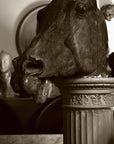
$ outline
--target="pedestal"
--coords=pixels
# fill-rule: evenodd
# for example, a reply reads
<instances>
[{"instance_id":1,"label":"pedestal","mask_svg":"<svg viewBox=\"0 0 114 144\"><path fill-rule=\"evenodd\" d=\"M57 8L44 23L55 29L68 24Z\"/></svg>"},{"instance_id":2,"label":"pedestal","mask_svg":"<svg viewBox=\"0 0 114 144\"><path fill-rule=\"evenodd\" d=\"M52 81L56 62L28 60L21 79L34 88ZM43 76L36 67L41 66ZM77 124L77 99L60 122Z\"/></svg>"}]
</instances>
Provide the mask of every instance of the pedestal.
<instances>
[{"instance_id":1,"label":"pedestal","mask_svg":"<svg viewBox=\"0 0 114 144\"><path fill-rule=\"evenodd\" d=\"M63 109L64 117L63 115L64 123L64 144L112 144L114 143L113 138L114 133L113 132L113 126L114 128L113 121L113 112L112 108L114 105L114 79L112 78L84 78L76 79L72 78L70 79L64 79L60 80L57 84L59 87L61 91L63 99Z\"/></svg>"}]
</instances>

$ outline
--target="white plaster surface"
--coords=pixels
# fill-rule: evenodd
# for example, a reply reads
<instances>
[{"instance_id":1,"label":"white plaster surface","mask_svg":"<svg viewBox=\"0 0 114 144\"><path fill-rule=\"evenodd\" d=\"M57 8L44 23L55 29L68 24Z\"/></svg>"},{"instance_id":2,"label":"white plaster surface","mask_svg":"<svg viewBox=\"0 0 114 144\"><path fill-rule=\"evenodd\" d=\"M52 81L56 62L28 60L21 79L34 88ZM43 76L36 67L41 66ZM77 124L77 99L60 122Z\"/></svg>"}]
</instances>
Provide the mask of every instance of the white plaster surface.
<instances>
[{"instance_id":1,"label":"white plaster surface","mask_svg":"<svg viewBox=\"0 0 114 144\"><path fill-rule=\"evenodd\" d=\"M109 54L113 52L114 52L114 18L110 21L106 21L107 28L108 32L108 40L109 50Z\"/></svg>"},{"instance_id":2,"label":"white plaster surface","mask_svg":"<svg viewBox=\"0 0 114 144\"><path fill-rule=\"evenodd\" d=\"M109 54L113 52L114 52L114 18L110 21L108 21L106 20L107 29L108 33L108 40L109 50ZM98 9L99 7L100 9L103 5L110 4L114 4L114 0L97 0Z\"/></svg>"},{"instance_id":3,"label":"white plaster surface","mask_svg":"<svg viewBox=\"0 0 114 144\"><path fill-rule=\"evenodd\" d=\"M0 0L0 51L4 49L9 52L12 56L12 57L16 57L18 55L15 42L15 36L17 28L18 25L21 20L25 14L26 14L34 8L43 4L46 4L50 2L50 0Z\"/></svg>"},{"instance_id":4,"label":"white plaster surface","mask_svg":"<svg viewBox=\"0 0 114 144\"><path fill-rule=\"evenodd\" d=\"M98 8L102 7L103 5L110 4L114 4L114 0L96 0L97 2Z\"/></svg>"}]
</instances>

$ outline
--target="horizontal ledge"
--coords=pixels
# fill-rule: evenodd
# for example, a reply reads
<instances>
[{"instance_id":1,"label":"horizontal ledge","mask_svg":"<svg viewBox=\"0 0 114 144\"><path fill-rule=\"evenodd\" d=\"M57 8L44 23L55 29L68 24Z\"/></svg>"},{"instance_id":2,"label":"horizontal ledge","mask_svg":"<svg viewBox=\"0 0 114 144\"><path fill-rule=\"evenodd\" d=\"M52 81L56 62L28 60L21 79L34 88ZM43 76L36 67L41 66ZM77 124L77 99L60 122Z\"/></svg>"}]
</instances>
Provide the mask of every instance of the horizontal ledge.
<instances>
[{"instance_id":1,"label":"horizontal ledge","mask_svg":"<svg viewBox=\"0 0 114 144\"><path fill-rule=\"evenodd\" d=\"M114 110L114 105L101 105L103 106L95 105L87 105L89 106L83 105L63 105L63 108L67 108L80 109L105 109Z\"/></svg>"},{"instance_id":2,"label":"horizontal ledge","mask_svg":"<svg viewBox=\"0 0 114 144\"><path fill-rule=\"evenodd\" d=\"M84 87L82 86L87 87L112 87L113 88L114 87L114 83L63 83L63 86L68 87Z\"/></svg>"},{"instance_id":3,"label":"horizontal ledge","mask_svg":"<svg viewBox=\"0 0 114 144\"><path fill-rule=\"evenodd\" d=\"M97 78L99 77L95 78L89 78L91 77L87 78L65 78L57 79L56 78L55 83L58 82L56 83L61 83L65 84L63 83L68 84L66 83L71 84L69 83L74 84L72 83L77 84L114 84L114 78L113 77L105 78Z\"/></svg>"},{"instance_id":4,"label":"horizontal ledge","mask_svg":"<svg viewBox=\"0 0 114 144\"><path fill-rule=\"evenodd\" d=\"M64 87L62 91L63 95L71 95L76 94L74 95L78 94L76 95L81 94L85 94L89 95L94 94L106 94L104 95L109 94L114 96L114 89L109 89L107 90L103 89L105 90L101 90L95 89L97 90L93 89L89 90L91 89L82 90L84 89L79 90L75 89L64 89Z\"/></svg>"}]
</instances>

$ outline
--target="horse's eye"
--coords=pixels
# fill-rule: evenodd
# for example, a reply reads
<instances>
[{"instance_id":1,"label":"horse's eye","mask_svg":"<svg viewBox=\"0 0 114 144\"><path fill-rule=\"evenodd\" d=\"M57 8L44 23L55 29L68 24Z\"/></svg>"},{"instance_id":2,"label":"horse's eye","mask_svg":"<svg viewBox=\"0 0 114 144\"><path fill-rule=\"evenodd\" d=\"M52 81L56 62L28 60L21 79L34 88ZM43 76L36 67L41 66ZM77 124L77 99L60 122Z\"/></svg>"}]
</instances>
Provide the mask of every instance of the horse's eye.
<instances>
[{"instance_id":1,"label":"horse's eye","mask_svg":"<svg viewBox=\"0 0 114 144\"><path fill-rule=\"evenodd\" d=\"M82 15L85 14L87 9L85 5L83 4L77 4L75 10L76 8L76 11L77 13Z\"/></svg>"}]
</instances>

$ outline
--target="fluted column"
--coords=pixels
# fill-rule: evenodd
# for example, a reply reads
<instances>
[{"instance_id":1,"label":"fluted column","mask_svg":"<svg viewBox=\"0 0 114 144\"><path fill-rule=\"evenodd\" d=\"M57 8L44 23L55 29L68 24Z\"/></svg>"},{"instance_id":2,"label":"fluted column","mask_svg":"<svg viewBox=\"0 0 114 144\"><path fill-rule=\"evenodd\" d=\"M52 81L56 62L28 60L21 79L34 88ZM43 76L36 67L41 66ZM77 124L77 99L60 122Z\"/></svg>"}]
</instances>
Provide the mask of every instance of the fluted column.
<instances>
[{"instance_id":1,"label":"fluted column","mask_svg":"<svg viewBox=\"0 0 114 144\"><path fill-rule=\"evenodd\" d=\"M114 79L112 78L82 78L78 79L70 79L60 80L59 83L60 91L61 89L63 99L64 115L63 120L64 118L64 144L112 144L114 143L113 138L114 133L113 132L113 112L111 108L112 107L114 106Z\"/></svg>"}]
</instances>

